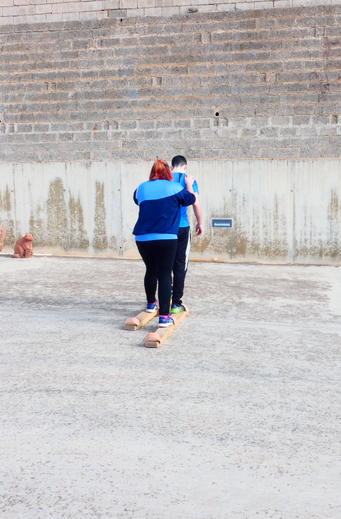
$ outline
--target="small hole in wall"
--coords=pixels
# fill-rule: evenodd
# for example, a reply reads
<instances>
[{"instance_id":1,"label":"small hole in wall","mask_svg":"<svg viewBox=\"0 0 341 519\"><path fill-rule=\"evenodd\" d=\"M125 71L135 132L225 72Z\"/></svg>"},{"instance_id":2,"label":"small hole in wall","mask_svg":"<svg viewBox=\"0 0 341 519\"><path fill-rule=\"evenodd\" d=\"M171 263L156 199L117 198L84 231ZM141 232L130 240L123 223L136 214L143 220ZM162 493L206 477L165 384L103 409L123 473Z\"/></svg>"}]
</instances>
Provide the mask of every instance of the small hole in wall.
<instances>
[{"instance_id":1,"label":"small hole in wall","mask_svg":"<svg viewBox=\"0 0 341 519\"><path fill-rule=\"evenodd\" d=\"M123 22L123 18L120 18L120 22Z\"/></svg>"},{"instance_id":2,"label":"small hole in wall","mask_svg":"<svg viewBox=\"0 0 341 519\"><path fill-rule=\"evenodd\" d=\"M218 117L220 115L219 112L215 112L215 116Z\"/></svg>"}]
</instances>

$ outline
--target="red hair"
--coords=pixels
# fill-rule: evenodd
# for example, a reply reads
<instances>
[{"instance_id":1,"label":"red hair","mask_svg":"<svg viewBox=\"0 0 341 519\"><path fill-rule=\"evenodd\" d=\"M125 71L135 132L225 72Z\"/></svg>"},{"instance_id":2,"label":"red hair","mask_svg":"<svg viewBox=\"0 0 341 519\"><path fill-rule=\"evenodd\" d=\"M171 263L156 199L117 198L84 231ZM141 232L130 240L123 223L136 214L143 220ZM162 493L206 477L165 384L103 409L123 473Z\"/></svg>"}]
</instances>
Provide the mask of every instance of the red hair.
<instances>
[{"instance_id":1,"label":"red hair","mask_svg":"<svg viewBox=\"0 0 341 519\"><path fill-rule=\"evenodd\" d=\"M155 180L160 179L169 180L173 180L173 177L169 166L167 162L163 160L162 160L157 159L154 163L151 170L149 180Z\"/></svg>"}]
</instances>

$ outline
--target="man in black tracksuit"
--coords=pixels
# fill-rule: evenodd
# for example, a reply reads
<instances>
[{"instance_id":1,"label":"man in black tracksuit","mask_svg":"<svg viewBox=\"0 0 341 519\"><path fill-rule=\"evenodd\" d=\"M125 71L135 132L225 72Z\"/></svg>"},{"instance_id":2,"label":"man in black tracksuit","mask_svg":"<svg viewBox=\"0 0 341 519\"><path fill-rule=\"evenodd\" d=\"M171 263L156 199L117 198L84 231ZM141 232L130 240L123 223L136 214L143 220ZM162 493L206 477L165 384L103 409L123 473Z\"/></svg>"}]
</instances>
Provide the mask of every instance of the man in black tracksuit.
<instances>
[{"instance_id":1,"label":"man in black tracksuit","mask_svg":"<svg viewBox=\"0 0 341 519\"><path fill-rule=\"evenodd\" d=\"M184 289L185 278L187 270L191 239L189 219L187 213L187 207L182 207L181 211L180 228L179 226L177 249L175 261L173 269L173 287L172 296L171 313L177 313L185 310L182 300ZM178 155L172 158L172 172L175 182L179 183L185 187L185 179L187 171L187 162L184 156ZM198 197L199 189L196 181L193 182L193 190L196 195L196 201L193 205L194 213L197 221L196 226L196 236L202 235L204 231L202 219L202 213L200 203Z\"/></svg>"}]
</instances>

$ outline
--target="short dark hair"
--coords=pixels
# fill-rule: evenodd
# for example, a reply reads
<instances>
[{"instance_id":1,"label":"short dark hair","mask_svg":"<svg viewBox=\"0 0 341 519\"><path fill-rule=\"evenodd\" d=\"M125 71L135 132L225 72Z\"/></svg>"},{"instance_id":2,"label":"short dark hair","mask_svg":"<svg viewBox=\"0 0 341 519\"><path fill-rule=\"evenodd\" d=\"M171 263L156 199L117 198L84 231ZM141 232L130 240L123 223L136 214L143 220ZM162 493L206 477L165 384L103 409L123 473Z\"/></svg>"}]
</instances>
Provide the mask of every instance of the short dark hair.
<instances>
[{"instance_id":1,"label":"short dark hair","mask_svg":"<svg viewBox=\"0 0 341 519\"><path fill-rule=\"evenodd\" d=\"M172 168L179 167L186 165L187 165L187 161L185 157L180 155L178 155L173 157L171 162L172 166Z\"/></svg>"}]
</instances>

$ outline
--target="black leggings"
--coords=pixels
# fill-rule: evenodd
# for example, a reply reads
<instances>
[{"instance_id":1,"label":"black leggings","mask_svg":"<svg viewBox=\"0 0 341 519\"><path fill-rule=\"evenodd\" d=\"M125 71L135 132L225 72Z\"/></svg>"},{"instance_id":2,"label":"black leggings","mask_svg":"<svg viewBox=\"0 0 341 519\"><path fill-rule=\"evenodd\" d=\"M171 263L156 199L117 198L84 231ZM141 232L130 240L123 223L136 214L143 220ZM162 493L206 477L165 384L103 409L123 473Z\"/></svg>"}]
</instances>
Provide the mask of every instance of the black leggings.
<instances>
[{"instance_id":1,"label":"black leggings","mask_svg":"<svg viewBox=\"0 0 341 519\"><path fill-rule=\"evenodd\" d=\"M144 281L145 290L148 304L155 301L156 289L158 283L159 315L169 315L171 294L172 276L172 272L177 246L177 239L165 239L167 240L139 241L136 242L139 252L146 266L146 271Z\"/></svg>"},{"instance_id":2,"label":"black leggings","mask_svg":"<svg viewBox=\"0 0 341 519\"><path fill-rule=\"evenodd\" d=\"M173 270L173 295L172 300L173 304L181 305L184 291L184 286L185 278L187 270L189 253L191 240L190 227L183 227L179 228L178 235L178 239L177 250Z\"/></svg>"}]
</instances>

